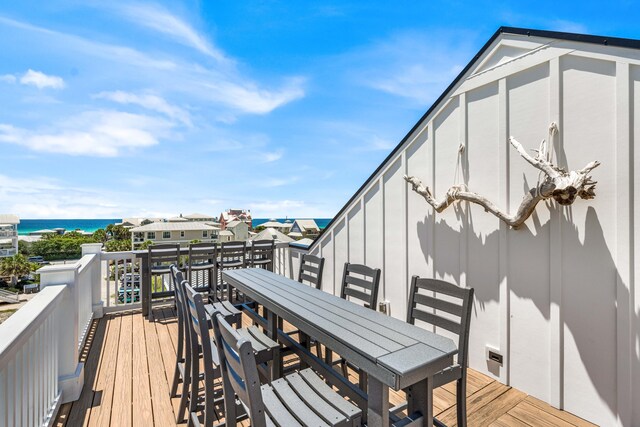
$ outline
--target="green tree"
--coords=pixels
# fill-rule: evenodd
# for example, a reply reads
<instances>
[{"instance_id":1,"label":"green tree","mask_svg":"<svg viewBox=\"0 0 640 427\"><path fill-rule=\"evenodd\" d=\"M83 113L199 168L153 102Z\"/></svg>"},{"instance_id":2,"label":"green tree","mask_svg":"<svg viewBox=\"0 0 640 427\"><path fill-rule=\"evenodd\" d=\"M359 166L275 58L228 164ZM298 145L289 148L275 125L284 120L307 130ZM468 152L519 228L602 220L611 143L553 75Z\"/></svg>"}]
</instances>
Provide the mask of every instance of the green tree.
<instances>
[{"instance_id":1,"label":"green tree","mask_svg":"<svg viewBox=\"0 0 640 427\"><path fill-rule=\"evenodd\" d=\"M112 252L127 251L131 249L131 241L129 240L110 240L106 242L105 246L105 250L108 252Z\"/></svg>"},{"instance_id":2,"label":"green tree","mask_svg":"<svg viewBox=\"0 0 640 427\"><path fill-rule=\"evenodd\" d=\"M95 241L97 242L106 243L108 239L108 237L107 232L103 229L99 229L94 232L92 236Z\"/></svg>"},{"instance_id":3,"label":"green tree","mask_svg":"<svg viewBox=\"0 0 640 427\"><path fill-rule=\"evenodd\" d=\"M126 228L121 225L109 224L105 230L107 234L112 238L110 239L119 240L131 240L131 232Z\"/></svg>"},{"instance_id":4,"label":"green tree","mask_svg":"<svg viewBox=\"0 0 640 427\"><path fill-rule=\"evenodd\" d=\"M30 243L23 240L19 240L18 243L18 252L23 255L28 257L31 253L31 247Z\"/></svg>"},{"instance_id":5,"label":"green tree","mask_svg":"<svg viewBox=\"0 0 640 427\"><path fill-rule=\"evenodd\" d=\"M139 245L137 249L140 250L145 250L149 248L149 246L152 246L153 244L153 242L149 240L146 241Z\"/></svg>"},{"instance_id":6,"label":"green tree","mask_svg":"<svg viewBox=\"0 0 640 427\"><path fill-rule=\"evenodd\" d=\"M12 287L17 286L18 278L27 275L32 271L39 267L37 264L29 263L25 257L20 254L13 255L15 256L3 258L0 262L0 275L11 277L11 283Z\"/></svg>"}]
</instances>

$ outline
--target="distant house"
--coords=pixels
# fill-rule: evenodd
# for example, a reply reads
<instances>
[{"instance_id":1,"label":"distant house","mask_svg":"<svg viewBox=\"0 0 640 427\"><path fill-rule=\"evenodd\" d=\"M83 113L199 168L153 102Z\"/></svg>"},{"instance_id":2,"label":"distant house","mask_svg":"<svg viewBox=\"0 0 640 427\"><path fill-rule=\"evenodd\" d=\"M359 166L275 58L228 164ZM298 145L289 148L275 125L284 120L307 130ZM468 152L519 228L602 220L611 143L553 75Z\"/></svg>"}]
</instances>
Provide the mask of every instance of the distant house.
<instances>
[{"instance_id":1,"label":"distant house","mask_svg":"<svg viewBox=\"0 0 640 427\"><path fill-rule=\"evenodd\" d=\"M196 240L204 242L218 242L218 236L219 228L201 222L191 221L183 222L157 222L137 227L131 228L132 249L134 250L146 241L150 241L155 244L162 243L178 243L185 248L191 241Z\"/></svg>"},{"instance_id":2,"label":"distant house","mask_svg":"<svg viewBox=\"0 0 640 427\"><path fill-rule=\"evenodd\" d=\"M240 221L233 221L226 224L225 231L229 231L234 234L230 240L239 241L246 241L249 237L249 226L247 223Z\"/></svg>"},{"instance_id":3,"label":"distant house","mask_svg":"<svg viewBox=\"0 0 640 427\"><path fill-rule=\"evenodd\" d=\"M21 221L17 215L9 214L0 214L0 257L7 257L12 256L18 253L18 225Z\"/></svg>"},{"instance_id":4,"label":"distant house","mask_svg":"<svg viewBox=\"0 0 640 427\"><path fill-rule=\"evenodd\" d=\"M268 227L263 230L250 238L250 240L254 241L261 240L275 240L286 243L295 241L295 240L274 228Z\"/></svg>"},{"instance_id":5,"label":"distant house","mask_svg":"<svg viewBox=\"0 0 640 427\"><path fill-rule=\"evenodd\" d=\"M250 211L246 210L238 209L230 209L225 212L221 213L219 220L220 226L222 230L226 229L227 224L234 221L239 221L247 223L248 227L252 229L252 219Z\"/></svg>"},{"instance_id":6,"label":"distant house","mask_svg":"<svg viewBox=\"0 0 640 427\"><path fill-rule=\"evenodd\" d=\"M119 225L128 228L138 227L144 225L156 222L162 222L165 220L161 218L123 218L121 222L114 225Z\"/></svg>"},{"instance_id":7,"label":"distant house","mask_svg":"<svg viewBox=\"0 0 640 427\"><path fill-rule=\"evenodd\" d=\"M209 223L217 222L217 218L213 216L204 214L197 213L194 213L187 215L182 216L190 221L194 221L211 222Z\"/></svg>"},{"instance_id":8,"label":"distant house","mask_svg":"<svg viewBox=\"0 0 640 427\"><path fill-rule=\"evenodd\" d=\"M315 235L319 234L320 230L314 219L298 219L300 220L295 220L290 230L290 234L295 233L294 236L298 235L297 233L302 236Z\"/></svg>"}]
</instances>

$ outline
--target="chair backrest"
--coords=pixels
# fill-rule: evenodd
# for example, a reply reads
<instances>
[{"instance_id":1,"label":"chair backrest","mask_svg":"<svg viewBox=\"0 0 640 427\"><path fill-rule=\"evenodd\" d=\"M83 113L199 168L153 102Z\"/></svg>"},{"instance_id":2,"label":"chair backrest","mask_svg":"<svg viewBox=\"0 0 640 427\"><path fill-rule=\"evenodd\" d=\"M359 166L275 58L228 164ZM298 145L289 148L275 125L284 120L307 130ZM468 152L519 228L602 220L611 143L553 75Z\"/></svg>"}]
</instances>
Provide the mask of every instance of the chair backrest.
<instances>
[{"instance_id":1,"label":"chair backrest","mask_svg":"<svg viewBox=\"0 0 640 427\"><path fill-rule=\"evenodd\" d=\"M203 426L213 426L215 420L214 407L214 382L216 378L216 371L218 367L215 363L213 357L213 351L217 352L217 348L213 348L209 330L209 320L205 308L202 294L189 285L188 281L183 281L182 284L186 300L186 306L188 309L187 318L191 331L191 347L192 355L198 354L198 350L201 348L204 373L205 407L204 412L205 418ZM198 359L194 357L191 364L192 374L192 381L196 381L199 376L200 366Z\"/></svg>"},{"instance_id":2,"label":"chair backrest","mask_svg":"<svg viewBox=\"0 0 640 427\"><path fill-rule=\"evenodd\" d=\"M229 420L236 419L236 410L235 395L239 399L247 410L252 426L261 427L266 427L265 411L254 351L250 341L241 337L219 312L215 317L214 326L215 340L218 350L223 381L223 390L225 405L225 417Z\"/></svg>"},{"instance_id":3,"label":"chair backrest","mask_svg":"<svg viewBox=\"0 0 640 427\"><path fill-rule=\"evenodd\" d=\"M198 243L191 243L189 246L188 263L189 267L196 264L209 264L213 265L215 262L217 254L217 244L208 242L202 242Z\"/></svg>"},{"instance_id":4,"label":"chair backrest","mask_svg":"<svg viewBox=\"0 0 640 427\"><path fill-rule=\"evenodd\" d=\"M407 323L415 324L416 319L437 327L440 327L458 336L458 364L465 368L468 360L468 341L474 288L462 288L454 284L440 280L423 278L412 276L407 315ZM438 314L437 311L448 313L450 316L446 317ZM447 295L449 299L437 298L442 295Z\"/></svg>"},{"instance_id":5,"label":"chair backrest","mask_svg":"<svg viewBox=\"0 0 640 427\"><path fill-rule=\"evenodd\" d=\"M191 334L189 321L185 314L186 310L184 291L184 279L183 274L175 265L171 265L171 272L173 280L176 302L176 307L178 322L178 345L182 347L178 349L177 355L182 357L183 351L190 352Z\"/></svg>"},{"instance_id":6,"label":"chair backrest","mask_svg":"<svg viewBox=\"0 0 640 427\"><path fill-rule=\"evenodd\" d=\"M179 265L180 248L180 244L155 244L148 247L149 264L152 268L158 266L168 267L172 264Z\"/></svg>"},{"instance_id":7,"label":"chair backrest","mask_svg":"<svg viewBox=\"0 0 640 427\"><path fill-rule=\"evenodd\" d=\"M362 301L366 307L377 310L377 304L379 283L381 274L381 270L368 267L364 265L345 263L343 273L341 293L340 297L344 299L348 297ZM358 275L363 277L353 276Z\"/></svg>"},{"instance_id":8,"label":"chair backrest","mask_svg":"<svg viewBox=\"0 0 640 427\"><path fill-rule=\"evenodd\" d=\"M246 245L246 241L234 241L230 242L225 242L221 243L219 253L221 266L223 266L227 263L237 261L241 261L245 264Z\"/></svg>"},{"instance_id":9,"label":"chair backrest","mask_svg":"<svg viewBox=\"0 0 640 427\"><path fill-rule=\"evenodd\" d=\"M273 260L273 254L275 246L275 242L272 240L255 240L257 241L252 241L250 249L251 251L251 256L252 260Z\"/></svg>"},{"instance_id":10,"label":"chair backrest","mask_svg":"<svg viewBox=\"0 0 640 427\"><path fill-rule=\"evenodd\" d=\"M322 278L324 263L324 258L308 254L302 254L300 264L298 279L301 284L306 282L318 289L320 289L322 282Z\"/></svg>"}]
</instances>

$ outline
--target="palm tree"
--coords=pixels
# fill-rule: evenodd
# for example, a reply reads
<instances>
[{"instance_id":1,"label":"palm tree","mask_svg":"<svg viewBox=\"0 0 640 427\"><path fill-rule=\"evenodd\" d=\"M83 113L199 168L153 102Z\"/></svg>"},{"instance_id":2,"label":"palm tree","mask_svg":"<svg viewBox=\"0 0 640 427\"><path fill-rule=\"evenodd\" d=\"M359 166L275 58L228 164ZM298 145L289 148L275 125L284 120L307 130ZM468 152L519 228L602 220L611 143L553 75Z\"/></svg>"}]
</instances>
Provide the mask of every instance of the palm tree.
<instances>
[{"instance_id":1,"label":"palm tree","mask_svg":"<svg viewBox=\"0 0 640 427\"><path fill-rule=\"evenodd\" d=\"M0 275L11 277L11 283L12 287L16 286L18 278L29 274L34 268L33 264L28 262L24 256L20 254L17 254L11 257L7 257L0 260Z\"/></svg>"}]
</instances>

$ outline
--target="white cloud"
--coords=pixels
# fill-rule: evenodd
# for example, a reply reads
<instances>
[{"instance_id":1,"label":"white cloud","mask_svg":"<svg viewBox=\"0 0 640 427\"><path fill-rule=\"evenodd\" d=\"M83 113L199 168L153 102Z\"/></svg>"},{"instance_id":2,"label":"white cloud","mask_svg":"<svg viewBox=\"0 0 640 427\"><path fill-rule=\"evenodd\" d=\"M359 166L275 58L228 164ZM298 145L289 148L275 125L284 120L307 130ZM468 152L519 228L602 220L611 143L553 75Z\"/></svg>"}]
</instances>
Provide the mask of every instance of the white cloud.
<instances>
[{"instance_id":1,"label":"white cloud","mask_svg":"<svg viewBox=\"0 0 640 427\"><path fill-rule=\"evenodd\" d=\"M226 59L223 53L217 49L202 35L187 23L160 6L147 4L139 4L137 5L124 5L119 9L122 14L133 23L147 27L170 36L171 38L184 45L189 46L217 60L222 61Z\"/></svg>"},{"instance_id":2,"label":"white cloud","mask_svg":"<svg viewBox=\"0 0 640 427\"><path fill-rule=\"evenodd\" d=\"M0 142L12 143L25 146L34 151L101 157L113 157L134 149L144 148L158 144L160 138L168 134L172 126L169 122L148 116L115 111L98 110L84 112L60 125L52 131L36 131L17 128L6 124L0 124Z\"/></svg>"},{"instance_id":3,"label":"white cloud","mask_svg":"<svg viewBox=\"0 0 640 427\"><path fill-rule=\"evenodd\" d=\"M265 163L267 163L274 162L279 160L283 157L284 153L285 152L281 149L271 152L267 152L263 153L262 158Z\"/></svg>"},{"instance_id":4,"label":"white cloud","mask_svg":"<svg viewBox=\"0 0 640 427\"><path fill-rule=\"evenodd\" d=\"M236 113L266 114L281 106L305 96L304 84L306 79L299 77L287 78L279 88L268 88L244 76L235 66L235 62L231 59L220 61L213 65L203 66L190 60L184 60L174 57L168 60L166 55L156 53L151 55L129 47L105 43L47 29L0 16L0 25L5 25L45 36L49 45L54 49L58 45L68 56L78 53L91 58L99 58L105 61L103 65L114 71L120 65L128 68L121 70L121 75L131 74L131 66L137 70L134 79L143 74L148 85L159 87L163 90L186 94L195 102L200 102L209 107L217 108L221 119L226 122L234 121ZM221 58L227 58L220 52Z\"/></svg>"},{"instance_id":5,"label":"white cloud","mask_svg":"<svg viewBox=\"0 0 640 427\"><path fill-rule=\"evenodd\" d=\"M24 85L30 85L35 86L39 89L47 88L60 89L64 88L65 84L63 79L60 77L47 75L41 72L30 69L20 78L20 83Z\"/></svg>"},{"instance_id":6,"label":"white cloud","mask_svg":"<svg viewBox=\"0 0 640 427\"><path fill-rule=\"evenodd\" d=\"M192 126L191 118L188 112L178 107L169 104L166 100L159 96L151 94L137 94L121 91L116 91L112 92L102 92L93 96L97 98L105 99L122 104L131 104L138 105L149 110L159 112L171 118L179 121L188 126Z\"/></svg>"},{"instance_id":7,"label":"white cloud","mask_svg":"<svg viewBox=\"0 0 640 427\"><path fill-rule=\"evenodd\" d=\"M471 42L472 37L464 37L458 32L454 34L447 32L428 32L411 31L393 35L388 39L380 41L349 54L343 59L353 71L352 78L362 85L387 93L416 101L422 105L433 102L462 69L464 64L471 59L474 48Z\"/></svg>"},{"instance_id":8,"label":"white cloud","mask_svg":"<svg viewBox=\"0 0 640 427\"><path fill-rule=\"evenodd\" d=\"M17 79L16 78L14 75L6 74L8 75L1 75L0 77L0 81L3 82L12 84L16 83Z\"/></svg>"},{"instance_id":9,"label":"white cloud","mask_svg":"<svg viewBox=\"0 0 640 427\"><path fill-rule=\"evenodd\" d=\"M551 29L557 31L575 33L583 34L587 34L588 30L587 26L581 23L567 20L557 19L551 21L549 27Z\"/></svg>"}]
</instances>

